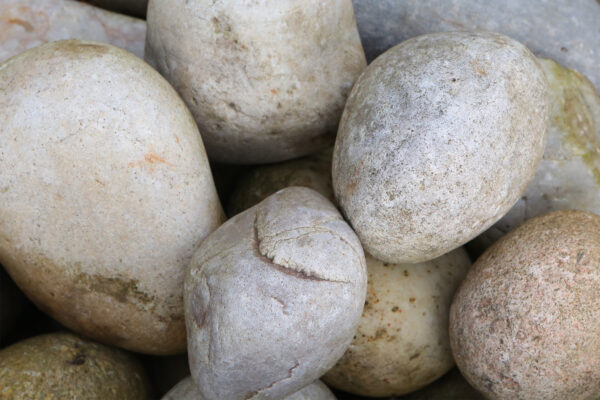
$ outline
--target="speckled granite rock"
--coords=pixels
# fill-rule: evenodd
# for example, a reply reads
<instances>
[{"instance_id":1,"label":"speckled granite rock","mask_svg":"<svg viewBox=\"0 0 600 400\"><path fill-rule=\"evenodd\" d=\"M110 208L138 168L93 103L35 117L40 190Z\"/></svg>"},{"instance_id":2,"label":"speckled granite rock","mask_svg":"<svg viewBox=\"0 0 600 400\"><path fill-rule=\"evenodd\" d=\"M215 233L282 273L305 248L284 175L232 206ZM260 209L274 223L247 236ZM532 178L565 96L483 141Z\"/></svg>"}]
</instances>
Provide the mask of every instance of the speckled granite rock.
<instances>
[{"instance_id":1,"label":"speckled granite rock","mask_svg":"<svg viewBox=\"0 0 600 400\"><path fill-rule=\"evenodd\" d=\"M349 91L366 64L350 0L274 0L252 1L224 0L220 1L150 0L148 10L148 30L145 58L170 81L186 102L196 119L211 161L239 164L262 164L283 161L313 153L331 144Z\"/></svg>"},{"instance_id":2,"label":"speckled granite rock","mask_svg":"<svg viewBox=\"0 0 600 400\"><path fill-rule=\"evenodd\" d=\"M594 400L600 398L600 310L598 303L600 288L600 216L577 211L556 211L528 221L499 240L480 257L469 272L455 296L450 311L450 339L452 351L458 366L469 382L489 399Z\"/></svg>"},{"instance_id":3,"label":"speckled granite rock","mask_svg":"<svg viewBox=\"0 0 600 400\"><path fill-rule=\"evenodd\" d=\"M387 49L407 39L422 34L441 31L482 29L502 33L522 42L537 55L550 58L589 77L600 91L600 16L600 2L595 0L534 0L522 1L518 0L502 1L474 0L353 0L358 27L368 60L373 59Z\"/></svg>"},{"instance_id":4,"label":"speckled granite rock","mask_svg":"<svg viewBox=\"0 0 600 400\"><path fill-rule=\"evenodd\" d=\"M463 247L433 260L416 264L386 264L366 255L368 278L367 298L360 323L350 347L334 367L321 378L332 387L352 393L370 397L381 397L406 394L422 388L447 372L454 364L448 337L448 313L453 294L471 266L471 262Z\"/></svg>"},{"instance_id":5,"label":"speckled granite rock","mask_svg":"<svg viewBox=\"0 0 600 400\"><path fill-rule=\"evenodd\" d=\"M552 101L549 133L543 158L533 179L522 196L508 214L472 242L471 246L481 252L501 236L515 228L527 219L555 210L575 209L600 214L600 97L589 80L572 70L567 69L548 59L539 59L548 79Z\"/></svg>"},{"instance_id":6,"label":"speckled granite rock","mask_svg":"<svg viewBox=\"0 0 600 400\"><path fill-rule=\"evenodd\" d=\"M109 10L126 13L145 18L148 2L148 0L79 0L84 1Z\"/></svg>"},{"instance_id":7,"label":"speckled granite rock","mask_svg":"<svg viewBox=\"0 0 600 400\"><path fill-rule=\"evenodd\" d=\"M365 250L378 259L392 263L422 262L438 257L464 244L487 229L509 211L532 179L543 154L549 120L550 101L547 80L536 59L523 45L503 35L486 32L449 32L416 36L389 50L368 66L353 88L342 117L334 149L332 170L333 188L339 205L360 238Z\"/></svg>"},{"instance_id":8,"label":"speckled granite rock","mask_svg":"<svg viewBox=\"0 0 600 400\"><path fill-rule=\"evenodd\" d=\"M222 222L224 216L216 192L201 138L191 115L182 100L164 78L139 58L117 47L96 42L70 40L45 44L12 58L0 66L0 210L0 261L17 284L37 306L70 329L103 342L144 353L169 354L185 352L186 344L183 305L183 281L186 268L198 244Z\"/></svg>"},{"instance_id":9,"label":"speckled granite rock","mask_svg":"<svg viewBox=\"0 0 600 400\"><path fill-rule=\"evenodd\" d=\"M365 300L367 280L364 255L358 239L332 203L313 190L299 186L280 190L252 208L230 219L203 241L193 258L185 282L184 294L188 335L188 351L192 376L206 400L231 400L284 398L312 382L330 369L346 350L358 325Z\"/></svg>"},{"instance_id":10,"label":"speckled granite rock","mask_svg":"<svg viewBox=\"0 0 600 400\"><path fill-rule=\"evenodd\" d=\"M15 400L79 399L100 400L150 400L149 382L139 362L126 352L98 344L67 333L56 333L31 338L15 344L0 351L0 398Z\"/></svg>"},{"instance_id":11,"label":"speckled granite rock","mask_svg":"<svg viewBox=\"0 0 600 400\"><path fill-rule=\"evenodd\" d=\"M0 0L0 62L26 50L47 42L68 39L82 39L93 40L112 44L130 51L143 59L146 25L144 21L106 11L77 1L65 0Z\"/></svg>"},{"instance_id":12,"label":"speckled granite rock","mask_svg":"<svg viewBox=\"0 0 600 400\"><path fill-rule=\"evenodd\" d=\"M329 200L335 202L331 180L332 147L316 154L299 159L270 165L257 166L243 175L237 182L228 202L228 215L233 216L255 205L277 191L292 186L301 186L308 187L318 192Z\"/></svg>"},{"instance_id":13,"label":"speckled granite rock","mask_svg":"<svg viewBox=\"0 0 600 400\"><path fill-rule=\"evenodd\" d=\"M321 381L316 381L297 392L284 398L284 400L335 400L336 398L330 390ZM194 384L190 376L180 382L161 399L164 400L204 400L200 392Z\"/></svg>"}]
</instances>

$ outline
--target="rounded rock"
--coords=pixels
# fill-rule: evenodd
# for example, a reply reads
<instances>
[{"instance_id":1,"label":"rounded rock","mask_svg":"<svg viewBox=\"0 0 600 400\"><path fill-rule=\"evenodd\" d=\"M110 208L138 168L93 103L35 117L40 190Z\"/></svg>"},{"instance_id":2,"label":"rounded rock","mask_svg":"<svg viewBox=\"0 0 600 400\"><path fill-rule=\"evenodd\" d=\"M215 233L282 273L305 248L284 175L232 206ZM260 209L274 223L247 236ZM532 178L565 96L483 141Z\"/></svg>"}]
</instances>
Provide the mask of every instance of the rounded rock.
<instances>
[{"instance_id":1,"label":"rounded rock","mask_svg":"<svg viewBox=\"0 0 600 400\"><path fill-rule=\"evenodd\" d=\"M453 294L472 263L463 247L433 260L417 264L386 264L367 255L368 288L364 311L358 329L350 346L342 358L322 379L332 387L358 395L370 397L383 397L398 396L418 390L440 377L452 368L454 361L451 353L448 334L448 313Z\"/></svg>"},{"instance_id":2,"label":"rounded rock","mask_svg":"<svg viewBox=\"0 0 600 400\"><path fill-rule=\"evenodd\" d=\"M177 94L159 74L134 55L110 45L84 41L64 41L46 44L18 55L0 66L0 123L3 129L0 141L0 261L17 284L38 307L72 330L100 341L139 352L161 354L184 352L186 345L183 306L183 282L185 269L199 243L221 223L223 215L201 139L192 117Z\"/></svg>"},{"instance_id":3,"label":"rounded rock","mask_svg":"<svg viewBox=\"0 0 600 400\"><path fill-rule=\"evenodd\" d=\"M453 32L425 35L411 39L393 48L375 60L360 77L350 94L340 125L333 155L333 186L337 201L359 237L366 251L381 260L392 263L422 262L440 256L465 243L492 225L512 207L533 177L543 153L548 122L549 99L546 79L536 59L523 45L502 35L486 32Z\"/></svg>"},{"instance_id":4,"label":"rounded rock","mask_svg":"<svg viewBox=\"0 0 600 400\"><path fill-rule=\"evenodd\" d=\"M346 350L358 325L366 294L366 269L364 255L358 239L334 206L322 196L308 188L293 187L279 191L252 208L230 219L203 242L194 256L185 282L184 295L188 333L188 349L192 375L205 399L284 398L317 379L333 366Z\"/></svg>"},{"instance_id":5,"label":"rounded rock","mask_svg":"<svg viewBox=\"0 0 600 400\"><path fill-rule=\"evenodd\" d=\"M600 216L578 211L557 211L530 220L500 239L477 260L457 292L450 310L450 340L454 357L465 378L488 399L536 399L553 400L572 399L593 400L600 397L600 312L597 295L600 291Z\"/></svg>"},{"instance_id":6,"label":"rounded rock","mask_svg":"<svg viewBox=\"0 0 600 400\"><path fill-rule=\"evenodd\" d=\"M130 355L123 351L111 348L65 333L54 333L31 338L15 344L0 351L0 398L17 400L38 399L141 400L150 399L150 384L141 365Z\"/></svg>"},{"instance_id":7,"label":"rounded rock","mask_svg":"<svg viewBox=\"0 0 600 400\"><path fill-rule=\"evenodd\" d=\"M325 2L318 0L270 0L254 2L198 0L191 2L183 0L158 0L149 2L146 59L171 82L189 106L201 131L211 161L241 164L258 164L282 161L310 154L331 144L349 91L366 64L350 0L332 0Z\"/></svg>"}]
</instances>

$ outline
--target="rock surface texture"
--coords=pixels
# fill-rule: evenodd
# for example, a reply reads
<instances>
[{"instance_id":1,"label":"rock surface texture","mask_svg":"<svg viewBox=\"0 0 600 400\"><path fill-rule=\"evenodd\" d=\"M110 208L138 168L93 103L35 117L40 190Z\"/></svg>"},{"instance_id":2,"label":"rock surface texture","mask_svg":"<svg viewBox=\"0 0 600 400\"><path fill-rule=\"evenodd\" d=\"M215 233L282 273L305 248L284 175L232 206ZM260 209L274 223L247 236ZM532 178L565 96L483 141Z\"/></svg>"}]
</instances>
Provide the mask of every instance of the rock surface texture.
<instances>
[{"instance_id":1,"label":"rock surface texture","mask_svg":"<svg viewBox=\"0 0 600 400\"><path fill-rule=\"evenodd\" d=\"M127 50L142 58L144 53L144 46L146 31L146 23L142 20L110 12L77 1L65 0L0 0L0 62L31 48L49 42L67 39L83 39L109 43Z\"/></svg>"},{"instance_id":2,"label":"rock surface texture","mask_svg":"<svg viewBox=\"0 0 600 400\"><path fill-rule=\"evenodd\" d=\"M368 287L364 311L357 331L349 348L333 369L324 376L323 380L332 387L352 393L370 397L386 397L406 394L420 389L446 373L454 364L448 337L448 313L453 294L469 269L471 262L465 250L460 248L448 254L427 262L415 264L389 264L381 262L367 255Z\"/></svg>"},{"instance_id":3,"label":"rock surface texture","mask_svg":"<svg viewBox=\"0 0 600 400\"><path fill-rule=\"evenodd\" d=\"M150 396L150 384L141 365L134 357L121 350L114 349L65 333L54 333L31 338L15 344L0 351L0 398L13 400L62 399L115 400L148 400Z\"/></svg>"},{"instance_id":4,"label":"rock surface texture","mask_svg":"<svg viewBox=\"0 0 600 400\"><path fill-rule=\"evenodd\" d=\"M224 400L284 398L309 384L329 370L342 355L350 343L359 322L366 294L366 269L364 255L357 237L331 203L312 189L293 187L279 191L254 207L229 220L206 239L195 254L184 286L190 370L204 398L208 400Z\"/></svg>"},{"instance_id":5,"label":"rock surface texture","mask_svg":"<svg viewBox=\"0 0 600 400\"><path fill-rule=\"evenodd\" d=\"M548 139L543 158L533 179L515 206L499 221L475 240L473 244L483 250L496 240L528 219L551 211L575 209L600 214L600 97L590 81L575 71L567 69L548 59L539 59L548 79L552 101Z\"/></svg>"},{"instance_id":6,"label":"rock surface texture","mask_svg":"<svg viewBox=\"0 0 600 400\"><path fill-rule=\"evenodd\" d=\"M557 211L530 220L500 239L479 258L456 293L450 312L450 337L452 350L458 366L469 382L489 399L532 399L555 400L569 399L592 400L600 398L600 310L597 305L600 291L600 216L577 211Z\"/></svg>"},{"instance_id":7,"label":"rock surface texture","mask_svg":"<svg viewBox=\"0 0 600 400\"><path fill-rule=\"evenodd\" d=\"M202 134L211 161L245 164L260 164L287 160L315 152L331 143L349 91L366 64L350 0L332 0L325 2L318 0L273 0L245 2L235 0L213 1L158 0L149 2L146 59L169 80L190 107Z\"/></svg>"},{"instance_id":8,"label":"rock surface texture","mask_svg":"<svg viewBox=\"0 0 600 400\"><path fill-rule=\"evenodd\" d=\"M100 341L140 352L163 354L183 352L186 346L183 307L183 287L184 271L199 243L221 223L223 215L199 133L191 115L177 94L161 76L140 59L125 51L109 45L84 41L63 41L44 45L13 58L0 66L0 205L0 261L18 285L36 305L70 329Z\"/></svg>"},{"instance_id":9,"label":"rock surface texture","mask_svg":"<svg viewBox=\"0 0 600 400\"><path fill-rule=\"evenodd\" d=\"M425 35L411 39L391 49L372 63L356 83L349 97L340 125L334 151L332 173L334 192L341 208L361 240L365 250L378 259L392 263L421 262L435 258L462 245L492 225L512 207L533 177L543 153L549 120L549 98L547 81L536 59L523 45L499 34L480 32L454 32Z\"/></svg>"},{"instance_id":10,"label":"rock surface texture","mask_svg":"<svg viewBox=\"0 0 600 400\"><path fill-rule=\"evenodd\" d=\"M515 0L496 2L482 0L353 0L358 25L365 52L369 61L393 46L405 40L423 34L444 31L480 29L502 33L523 43L538 56L550 58L589 77L599 91L600 89L600 25L600 3L596 0L530 0L526 2Z\"/></svg>"}]
</instances>

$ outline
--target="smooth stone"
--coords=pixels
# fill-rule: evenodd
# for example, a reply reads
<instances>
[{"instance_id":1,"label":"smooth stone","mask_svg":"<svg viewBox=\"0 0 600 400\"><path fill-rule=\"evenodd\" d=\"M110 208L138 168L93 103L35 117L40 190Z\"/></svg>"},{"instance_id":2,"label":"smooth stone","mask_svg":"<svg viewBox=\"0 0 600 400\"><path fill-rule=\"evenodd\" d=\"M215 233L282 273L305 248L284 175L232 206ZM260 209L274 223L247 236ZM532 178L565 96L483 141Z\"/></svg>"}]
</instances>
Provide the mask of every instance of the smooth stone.
<instances>
[{"instance_id":1,"label":"smooth stone","mask_svg":"<svg viewBox=\"0 0 600 400\"><path fill-rule=\"evenodd\" d=\"M0 11L0 62L31 48L50 42L67 39L84 39L108 43L126 49L143 59L146 30L146 25L145 21L106 11L77 1L65 0L2 0Z\"/></svg>"},{"instance_id":2,"label":"smooth stone","mask_svg":"<svg viewBox=\"0 0 600 400\"><path fill-rule=\"evenodd\" d=\"M600 89L600 14L600 3L596 0L531 0L527 1L513 0L498 2L482 0L353 0L357 22L367 57L369 62L389 48L412 37L431 32L481 29L505 34L523 43L538 56L550 58L589 77L599 91Z\"/></svg>"},{"instance_id":3,"label":"smooth stone","mask_svg":"<svg viewBox=\"0 0 600 400\"><path fill-rule=\"evenodd\" d=\"M15 400L52 399L126 400L150 400L150 383L140 363L128 353L89 341L69 333L55 333L30 338L10 346L0 351L0 398Z\"/></svg>"}]
</instances>

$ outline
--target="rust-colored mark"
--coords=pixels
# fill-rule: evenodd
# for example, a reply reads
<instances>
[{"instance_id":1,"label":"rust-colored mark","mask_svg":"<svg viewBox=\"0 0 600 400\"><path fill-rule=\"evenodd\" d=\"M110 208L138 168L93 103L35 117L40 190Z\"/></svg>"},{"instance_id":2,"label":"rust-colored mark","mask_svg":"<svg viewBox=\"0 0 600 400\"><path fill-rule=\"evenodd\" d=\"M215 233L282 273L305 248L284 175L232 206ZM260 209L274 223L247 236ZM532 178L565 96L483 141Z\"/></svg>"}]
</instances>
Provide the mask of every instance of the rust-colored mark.
<instances>
[{"instance_id":1,"label":"rust-colored mark","mask_svg":"<svg viewBox=\"0 0 600 400\"><path fill-rule=\"evenodd\" d=\"M275 89L272 89L270 90L272 94L277 95L278 93L279 92Z\"/></svg>"},{"instance_id":2,"label":"rust-colored mark","mask_svg":"<svg viewBox=\"0 0 600 400\"><path fill-rule=\"evenodd\" d=\"M486 71L483 68L479 63L477 60L474 60L469 63L473 66L474 71L476 72L479 77L487 75Z\"/></svg>"},{"instance_id":3,"label":"rust-colored mark","mask_svg":"<svg viewBox=\"0 0 600 400\"><path fill-rule=\"evenodd\" d=\"M417 300L413 297L409 298L410 303L413 303Z\"/></svg>"},{"instance_id":4,"label":"rust-colored mark","mask_svg":"<svg viewBox=\"0 0 600 400\"><path fill-rule=\"evenodd\" d=\"M180 142L179 138L175 133L174 136L177 144L180 144Z\"/></svg>"},{"instance_id":5,"label":"rust-colored mark","mask_svg":"<svg viewBox=\"0 0 600 400\"><path fill-rule=\"evenodd\" d=\"M96 178L95 181L102 186L106 186L105 185L103 182Z\"/></svg>"},{"instance_id":6,"label":"rust-colored mark","mask_svg":"<svg viewBox=\"0 0 600 400\"><path fill-rule=\"evenodd\" d=\"M163 158L157 155L152 152L148 153L144 156L145 161L152 164L157 163L159 163L164 164L168 166L174 166L174 164L168 162Z\"/></svg>"},{"instance_id":7,"label":"rust-colored mark","mask_svg":"<svg viewBox=\"0 0 600 400\"><path fill-rule=\"evenodd\" d=\"M27 21L16 18L13 18L8 20L9 23L18 25L22 27L28 32L32 32L34 29L34 27Z\"/></svg>"}]
</instances>

